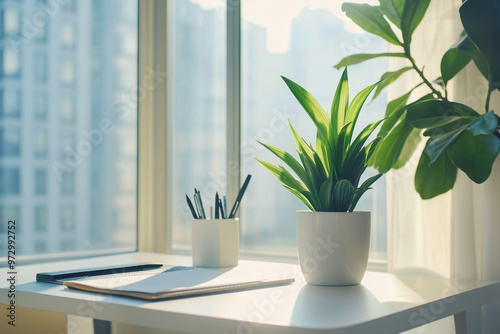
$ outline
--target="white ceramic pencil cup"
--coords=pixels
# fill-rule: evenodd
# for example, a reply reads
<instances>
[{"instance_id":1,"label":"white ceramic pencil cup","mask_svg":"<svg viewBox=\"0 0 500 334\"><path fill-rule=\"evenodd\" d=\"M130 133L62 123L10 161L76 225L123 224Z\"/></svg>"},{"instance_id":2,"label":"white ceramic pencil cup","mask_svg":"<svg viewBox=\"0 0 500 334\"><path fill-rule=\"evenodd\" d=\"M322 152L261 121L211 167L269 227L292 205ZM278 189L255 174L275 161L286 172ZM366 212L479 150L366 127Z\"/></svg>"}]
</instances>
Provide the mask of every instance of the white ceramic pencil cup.
<instances>
[{"instance_id":1,"label":"white ceramic pencil cup","mask_svg":"<svg viewBox=\"0 0 500 334\"><path fill-rule=\"evenodd\" d=\"M239 255L240 236L239 227L239 218L232 219L192 219L192 252L193 266L202 267L230 267L238 265Z\"/></svg>"}]
</instances>

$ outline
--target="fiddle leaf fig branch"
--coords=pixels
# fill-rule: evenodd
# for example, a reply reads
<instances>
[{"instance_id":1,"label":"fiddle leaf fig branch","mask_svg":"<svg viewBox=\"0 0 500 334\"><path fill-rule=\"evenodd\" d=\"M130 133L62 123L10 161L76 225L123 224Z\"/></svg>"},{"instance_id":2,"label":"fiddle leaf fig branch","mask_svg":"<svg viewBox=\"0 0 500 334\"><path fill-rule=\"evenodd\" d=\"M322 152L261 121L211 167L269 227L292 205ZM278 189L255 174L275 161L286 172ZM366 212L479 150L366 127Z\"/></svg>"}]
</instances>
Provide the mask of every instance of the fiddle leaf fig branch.
<instances>
[{"instance_id":1,"label":"fiddle leaf fig branch","mask_svg":"<svg viewBox=\"0 0 500 334\"><path fill-rule=\"evenodd\" d=\"M425 148L421 154L415 177L415 188L422 198L428 199L446 192L453 187L458 169L462 170L474 182L481 183L488 179L494 162L500 150L500 119L490 108L491 91L500 90L500 16L500 6L497 0L465 0L459 11L464 30L456 42L443 56L440 63L441 77L432 81L427 78L423 69L417 65L411 52L413 34L424 17L431 0L379 0L379 6L373 6L366 4L344 3L342 9L351 20L367 32L374 34L401 48L401 52L392 52L376 54L355 54L344 58L334 67L338 68L358 64L378 57L398 57L407 59L411 65L395 71L385 73L377 85L374 98L386 87L391 85L404 74L412 71L418 75L422 81L407 93L387 103L386 115L378 134L380 141L369 160L368 164L378 169L381 173L404 166L414 152L423 135L427 140ZM472 61L488 82L488 87L484 105L484 113L476 111L466 104L449 101L447 87L450 81ZM429 94L419 97L413 96L414 89L424 84L429 90Z\"/></svg>"}]
</instances>

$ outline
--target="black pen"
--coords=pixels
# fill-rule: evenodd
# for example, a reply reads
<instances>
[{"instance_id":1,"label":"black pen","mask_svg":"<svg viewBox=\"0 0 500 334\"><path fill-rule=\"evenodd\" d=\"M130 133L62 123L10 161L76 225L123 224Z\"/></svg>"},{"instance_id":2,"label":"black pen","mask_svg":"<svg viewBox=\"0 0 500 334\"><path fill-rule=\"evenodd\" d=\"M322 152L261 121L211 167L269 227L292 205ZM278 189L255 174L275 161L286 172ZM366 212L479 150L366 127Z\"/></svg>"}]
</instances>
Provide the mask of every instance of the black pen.
<instances>
[{"instance_id":1,"label":"black pen","mask_svg":"<svg viewBox=\"0 0 500 334\"><path fill-rule=\"evenodd\" d=\"M218 203L221 213L221 217L222 219L226 219L227 217L226 218L226 213L223 208L222 201L219 197L218 202Z\"/></svg>"},{"instance_id":2,"label":"black pen","mask_svg":"<svg viewBox=\"0 0 500 334\"><path fill-rule=\"evenodd\" d=\"M198 217L196 213L192 203L189 197L187 196L189 195L186 195L186 199L190 210L192 214L194 219L198 219Z\"/></svg>"},{"instance_id":3,"label":"black pen","mask_svg":"<svg viewBox=\"0 0 500 334\"><path fill-rule=\"evenodd\" d=\"M201 192L199 191L197 191L198 195L198 198L201 211L201 216L204 218L202 219L206 219L206 215L204 209L201 196ZM196 189L195 190L196 192Z\"/></svg>"},{"instance_id":4,"label":"black pen","mask_svg":"<svg viewBox=\"0 0 500 334\"><path fill-rule=\"evenodd\" d=\"M215 219L219 219L219 197L218 192L216 192L215 199Z\"/></svg>"},{"instance_id":5,"label":"black pen","mask_svg":"<svg viewBox=\"0 0 500 334\"><path fill-rule=\"evenodd\" d=\"M249 183L251 176L252 175L248 174L243 185L240 190L238 194L235 202L233 206L230 214L228 218L230 219L234 218L235 215L237 211L242 198L247 187Z\"/></svg>"}]
</instances>

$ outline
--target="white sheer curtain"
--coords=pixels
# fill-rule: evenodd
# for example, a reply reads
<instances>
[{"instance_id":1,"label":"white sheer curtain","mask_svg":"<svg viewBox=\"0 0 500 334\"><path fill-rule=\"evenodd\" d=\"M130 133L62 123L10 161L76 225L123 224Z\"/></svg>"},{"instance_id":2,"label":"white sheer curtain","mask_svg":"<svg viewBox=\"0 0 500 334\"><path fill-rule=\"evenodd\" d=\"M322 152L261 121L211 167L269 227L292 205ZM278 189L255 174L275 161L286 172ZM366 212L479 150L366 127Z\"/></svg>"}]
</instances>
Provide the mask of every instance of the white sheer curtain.
<instances>
[{"instance_id":1,"label":"white sheer curtain","mask_svg":"<svg viewBox=\"0 0 500 334\"><path fill-rule=\"evenodd\" d=\"M423 144L418 153L400 170L391 171L387 176L388 210L388 250L389 270L394 273L403 274L437 275L449 278L463 278L493 280L500 280L500 220L495 213L500 206L500 162L496 163L492 177L484 185L474 185L464 174L459 172L457 183L452 191L431 200L422 201L414 189L414 175ZM440 76L440 58L444 53L456 40L462 29L458 12L462 0L433 0L425 17L413 37L412 52L419 67L425 66L424 72L432 80ZM479 111L484 111L487 82L477 71L473 65L469 65L466 70L456 78L449 90L451 100L467 103ZM500 333L500 305L489 305L483 309L483 333ZM420 81L417 76L405 75L388 91L390 99L398 97L407 92ZM411 333L455 333L453 319L449 318L411 331ZM393 70L407 65L404 60L394 59L389 62ZM500 99L496 95L490 108L500 111ZM422 86L413 96L421 96L429 92Z\"/></svg>"}]
</instances>

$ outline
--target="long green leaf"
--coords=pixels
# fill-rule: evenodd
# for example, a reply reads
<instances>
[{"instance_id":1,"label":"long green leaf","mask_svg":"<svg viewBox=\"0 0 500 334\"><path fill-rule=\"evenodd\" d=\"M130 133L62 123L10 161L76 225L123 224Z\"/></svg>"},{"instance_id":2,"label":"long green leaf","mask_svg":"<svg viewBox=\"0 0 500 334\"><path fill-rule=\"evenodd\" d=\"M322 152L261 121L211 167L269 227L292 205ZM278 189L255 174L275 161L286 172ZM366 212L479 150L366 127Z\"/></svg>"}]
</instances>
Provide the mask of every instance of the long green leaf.
<instances>
[{"instance_id":1,"label":"long green leaf","mask_svg":"<svg viewBox=\"0 0 500 334\"><path fill-rule=\"evenodd\" d=\"M334 209L333 206L333 186L335 181L333 177L331 176L321 185L320 190L320 199L322 204L323 210L327 211L331 211Z\"/></svg>"},{"instance_id":2,"label":"long green leaf","mask_svg":"<svg viewBox=\"0 0 500 334\"><path fill-rule=\"evenodd\" d=\"M319 133L324 136L324 139L329 140L329 125L330 121L327 114L317 100L306 90L299 85L287 78L282 75L282 78L293 94L309 116L317 128Z\"/></svg>"},{"instance_id":3,"label":"long green leaf","mask_svg":"<svg viewBox=\"0 0 500 334\"><path fill-rule=\"evenodd\" d=\"M283 184L284 187L293 194L297 197L312 211L316 211L316 210L313 204L311 204L311 203L303 193L299 192L295 189Z\"/></svg>"},{"instance_id":4,"label":"long green leaf","mask_svg":"<svg viewBox=\"0 0 500 334\"><path fill-rule=\"evenodd\" d=\"M425 149L420 158L415 175L415 187L422 199L429 199L435 197L448 191L452 188L455 182L457 173L457 168L449 158L445 150L431 166L430 161Z\"/></svg>"},{"instance_id":5,"label":"long green leaf","mask_svg":"<svg viewBox=\"0 0 500 334\"><path fill-rule=\"evenodd\" d=\"M332 102L331 113L331 123L333 142L337 139L339 131L345 124L345 119L347 111L349 99L349 87L348 80L347 67L343 72L338 85Z\"/></svg>"},{"instance_id":6,"label":"long green leaf","mask_svg":"<svg viewBox=\"0 0 500 334\"><path fill-rule=\"evenodd\" d=\"M353 211L362 195L368 190L370 189L370 187L384 174L378 174L369 178L365 181L363 183L356 191L353 197L349 206L348 211L351 212Z\"/></svg>"},{"instance_id":7,"label":"long green leaf","mask_svg":"<svg viewBox=\"0 0 500 334\"><path fill-rule=\"evenodd\" d=\"M314 155L314 151L305 141L296 131L290 122L289 123L290 129L291 129L296 146L299 153L302 152L308 156L309 156L312 160Z\"/></svg>"},{"instance_id":8,"label":"long green leaf","mask_svg":"<svg viewBox=\"0 0 500 334\"><path fill-rule=\"evenodd\" d=\"M414 69L411 67L404 67L396 71L388 72L387 72L383 74L379 82L373 98L374 99L381 93L383 89L395 81L404 73L408 71Z\"/></svg>"},{"instance_id":9,"label":"long green leaf","mask_svg":"<svg viewBox=\"0 0 500 334\"><path fill-rule=\"evenodd\" d=\"M471 39L467 35L456 48L460 50L466 52L470 55L476 66L483 76L487 79L489 79L489 65L487 61L484 56Z\"/></svg>"},{"instance_id":10,"label":"long green leaf","mask_svg":"<svg viewBox=\"0 0 500 334\"><path fill-rule=\"evenodd\" d=\"M386 107L385 118L378 134L378 135L384 138L399 120L400 120L406 109L407 102L413 90L413 89L407 93L389 102Z\"/></svg>"},{"instance_id":11,"label":"long green leaf","mask_svg":"<svg viewBox=\"0 0 500 334\"><path fill-rule=\"evenodd\" d=\"M410 45L413 32L419 24L424 16L431 0L406 0L401 21L401 28L402 32L403 40L407 48Z\"/></svg>"},{"instance_id":12,"label":"long green leaf","mask_svg":"<svg viewBox=\"0 0 500 334\"><path fill-rule=\"evenodd\" d=\"M265 144L259 141L258 142L265 147L284 162L292 169L299 178L303 181L308 178L307 177L307 176L304 169L296 159L290 154L281 149L278 148L271 145Z\"/></svg>"},{"instance_id":13,"label":"long green leaf","mask_svg":"<svg viewBox=\"0 0 500 334\"><path fill-rule=\"evenodd\" d=\"M367 87L361 91L354 97L349 106L347 111L346 122L344 123L353 123L353 129L355 125L359 116L360 111L366 100L375 87L377 87L377 83ZM352 131L347 133L347 140L350 141L352 137Z\"/></svg>"},{"instance_id":14,"label":"long green leaf","mask_svg":"<svg viewBox=\"0 0 500 334\"><path fill-rule=\"evenodd\" d=\"M291 174L285 169L283 167L279 167L265 161L260 160L256 158L254 158L270 172L274 175L284 184L300 192L308 190L303 183L298 180Z\"/></svg>"},{"instance_id":15,"label":"long green leaf","mask_svg":"<svg viewBox=\"0 0 500 334\"><path fill-rule=\"evenodd\" d=\"M334 66L336 69L340 69L340 68L352 65L359 64L368 60L381 57L398 57L402 58L406 57L404 53L379 53L377 54L354 54L346 57L342 59L339 63Z\"/></svg>"},{"instance_id":16,"label":"long green leaf","mask_svg":"<svg viewBox=\"0 0 500 334\"><path fill-rule=\"evenodd\" d=\"M382 11L379 6L371 6L367 4L343 3L342 9L351 20L363 29L370 33L380 36L390 43L397 45L402 45L398 38L384 17Z\"/></svg>"},{"instance_id":17,"label":"long green leaf","mask_svg":"<svg viewBox=\"0 0 500 334\"><path fill-rule=\"evenodd\" d=\"M334 207L336 211L345 212L349 209L350 204L354 196L355 190L356 190L353 186L350 181L346 180L339 180L334 187L333 193L334 193L333 197Z\"/></svg>"},{"instance_id":18,"label":"long green leaf","mask_svg":"<svg viewBox=\"0 0 500 334\"><path fill-rule=\"evenodd\" d=\"M373 122L367 125L358 135L352 143L347 153L344 163L349 162L353 156L358 154L363 148L363 146L369 137L377 127L383 120L378 120L380 121Z\"/></svg>"}]
</instances>

